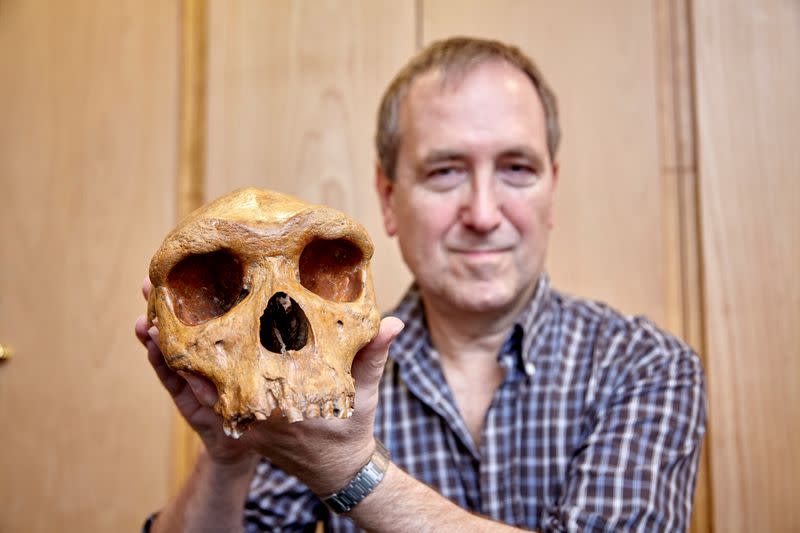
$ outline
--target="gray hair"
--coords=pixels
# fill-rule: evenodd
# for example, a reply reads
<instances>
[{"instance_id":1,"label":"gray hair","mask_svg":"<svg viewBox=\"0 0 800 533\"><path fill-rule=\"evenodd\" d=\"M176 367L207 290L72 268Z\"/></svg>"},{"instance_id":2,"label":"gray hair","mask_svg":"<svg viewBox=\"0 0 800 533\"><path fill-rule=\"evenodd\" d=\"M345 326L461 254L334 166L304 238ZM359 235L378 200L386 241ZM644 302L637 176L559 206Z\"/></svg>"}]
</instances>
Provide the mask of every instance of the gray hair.
<instances>
[{"instance_id":1,"label":"gray hair","mask_svg":"<svg viewBox=\"0 0 800 533\"><path fill-rule=\"evenodd\" d=\"M433 69L440 69L446 81L463 76L479 65L492 60L506 62L522 71L532 82L541 100L545 114L548 150L551 160L555 158L561 135L558 114L556 96L532 60L515 47L498 41L463 37L455 37L433 43L418 53L399 72L390 84L384 94L379 108L375 140L378 160L385 175L393 180L395 176L395 169L400 142L399 119L400 106L414 80L419 76Z\"/></svg>"}]
</instances>

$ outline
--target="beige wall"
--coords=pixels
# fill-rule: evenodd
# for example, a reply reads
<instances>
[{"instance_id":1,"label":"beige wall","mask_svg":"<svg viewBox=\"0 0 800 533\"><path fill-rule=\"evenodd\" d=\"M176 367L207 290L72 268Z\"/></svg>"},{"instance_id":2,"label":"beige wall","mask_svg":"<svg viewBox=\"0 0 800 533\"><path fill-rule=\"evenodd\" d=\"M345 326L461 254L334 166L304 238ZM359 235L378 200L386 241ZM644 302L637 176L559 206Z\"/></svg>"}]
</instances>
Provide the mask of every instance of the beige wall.
<instances>
[{"instance_id":1,"label":"beige wall","mask_svg":"<svg viewBox=\"0 0 800 533\"><path fill-rule=\"evenodd\" d=\"M800 3L791 1L708 0L695 3L693 11L696 58L697 122L704 264L708 386L711 418L709 441L715 531L728 532L753 531L800 532L800 506L796 503L800 488L800 296L800 154L797 137L800 117Z\"/></svg>"},{"instance_id":2,"label":"beige wall","mask_svg":"<svg viewBox=\"0 0 800 533\"><path fill-rule=\"evenodd\" d=\"M15 354L0 365L0 532L134 531L169 495L172 408L133 336L133 321L145 308L139 292L151 253L174 222L174 181L177 151L177 54L178 12L160 0L119 2L43 2L3 0L0 11L0 343L11 345Z\"/></svg>"}]
</instances>

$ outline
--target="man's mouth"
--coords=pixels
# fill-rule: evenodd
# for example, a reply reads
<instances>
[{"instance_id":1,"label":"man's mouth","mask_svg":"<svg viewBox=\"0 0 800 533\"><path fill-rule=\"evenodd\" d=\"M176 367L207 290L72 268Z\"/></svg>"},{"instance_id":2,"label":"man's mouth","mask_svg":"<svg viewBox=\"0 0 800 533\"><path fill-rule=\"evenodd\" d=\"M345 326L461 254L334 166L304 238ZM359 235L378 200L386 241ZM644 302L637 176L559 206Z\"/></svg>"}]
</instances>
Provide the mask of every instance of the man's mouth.
<instances>
[{"instance_id":1,"label":"man's mouth","mask_svg":"<svg viewBox=\"0 0 800 533\"><path fill-rule=\"evenodd\" d=\"M450 249L451 253L452 253L474 257L488 257L505 253L511 250L511 247L491 247L461 248L455 247Z\"/></svg>"}]
</instances>

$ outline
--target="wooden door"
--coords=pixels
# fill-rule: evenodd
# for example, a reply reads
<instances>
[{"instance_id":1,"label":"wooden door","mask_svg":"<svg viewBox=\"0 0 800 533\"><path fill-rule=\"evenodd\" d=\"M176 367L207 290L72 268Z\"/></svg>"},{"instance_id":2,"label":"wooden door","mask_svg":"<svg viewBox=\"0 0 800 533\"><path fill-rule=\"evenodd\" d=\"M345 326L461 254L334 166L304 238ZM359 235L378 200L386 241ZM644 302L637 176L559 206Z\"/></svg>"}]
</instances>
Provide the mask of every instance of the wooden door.
<instances>
[{"instance_id":1,"label":"wooden door","mask_svg":"<svg viewBox=\"0 0 800 533\"><path fill-rule=\"evenodd\" d=\"M171 474L170 447L171 407L132 333L134 318L145 310L139 291L151 254L174 221L174 178L176 169L177 11L169 2L36 2L5 0L0 3L0 223L0 343L14 347L14 354L0 365L0 532L31 532L136 531L148 514L167 500Z\"/></svg>"},{"instance_id":2,"label":"wooden door","mask_svg":"<svg viewBox=\"0 0 800 533\"><path fill-rule=\"evenodd\" d=\"M693 3L696 64L700 190L704 249L705 309L708 343L707 369L711 425L709 441L715 531L733 533L755 531L787 533L800 531L800 452L800 168L798 132L800 113L800 1L707 0Z\"/></svg>"}]
</instances>

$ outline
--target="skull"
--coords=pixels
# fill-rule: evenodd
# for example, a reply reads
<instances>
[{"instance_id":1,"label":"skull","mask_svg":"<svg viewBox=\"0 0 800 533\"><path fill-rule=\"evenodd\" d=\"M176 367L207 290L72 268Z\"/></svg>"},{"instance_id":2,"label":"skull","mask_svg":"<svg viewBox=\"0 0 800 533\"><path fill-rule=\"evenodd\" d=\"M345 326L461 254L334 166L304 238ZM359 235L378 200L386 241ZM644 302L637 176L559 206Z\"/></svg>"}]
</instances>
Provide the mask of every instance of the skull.
<instances>
[{"instance_id":1,"label":"skull","mask_svg":"<svg viewBox=\"0 0 800 533\"><path fill-rule=\"evenodd\" d=\"M248 187L235 191L191 213L166 238L149 265L153 287L148 302L148 320L159 327L161 351L171 369L202 375L216 385L219 399L213 409L222 416L225 433L238 438L254 420L266 419L277 409L292 422L310 418L349 418L354 405L354 385L350 370L355 353L378 333L379 320L369 266L374 247L365 229L351 218L329 207L308 204L289 196Z\"/></svg>"}]
</instances>

